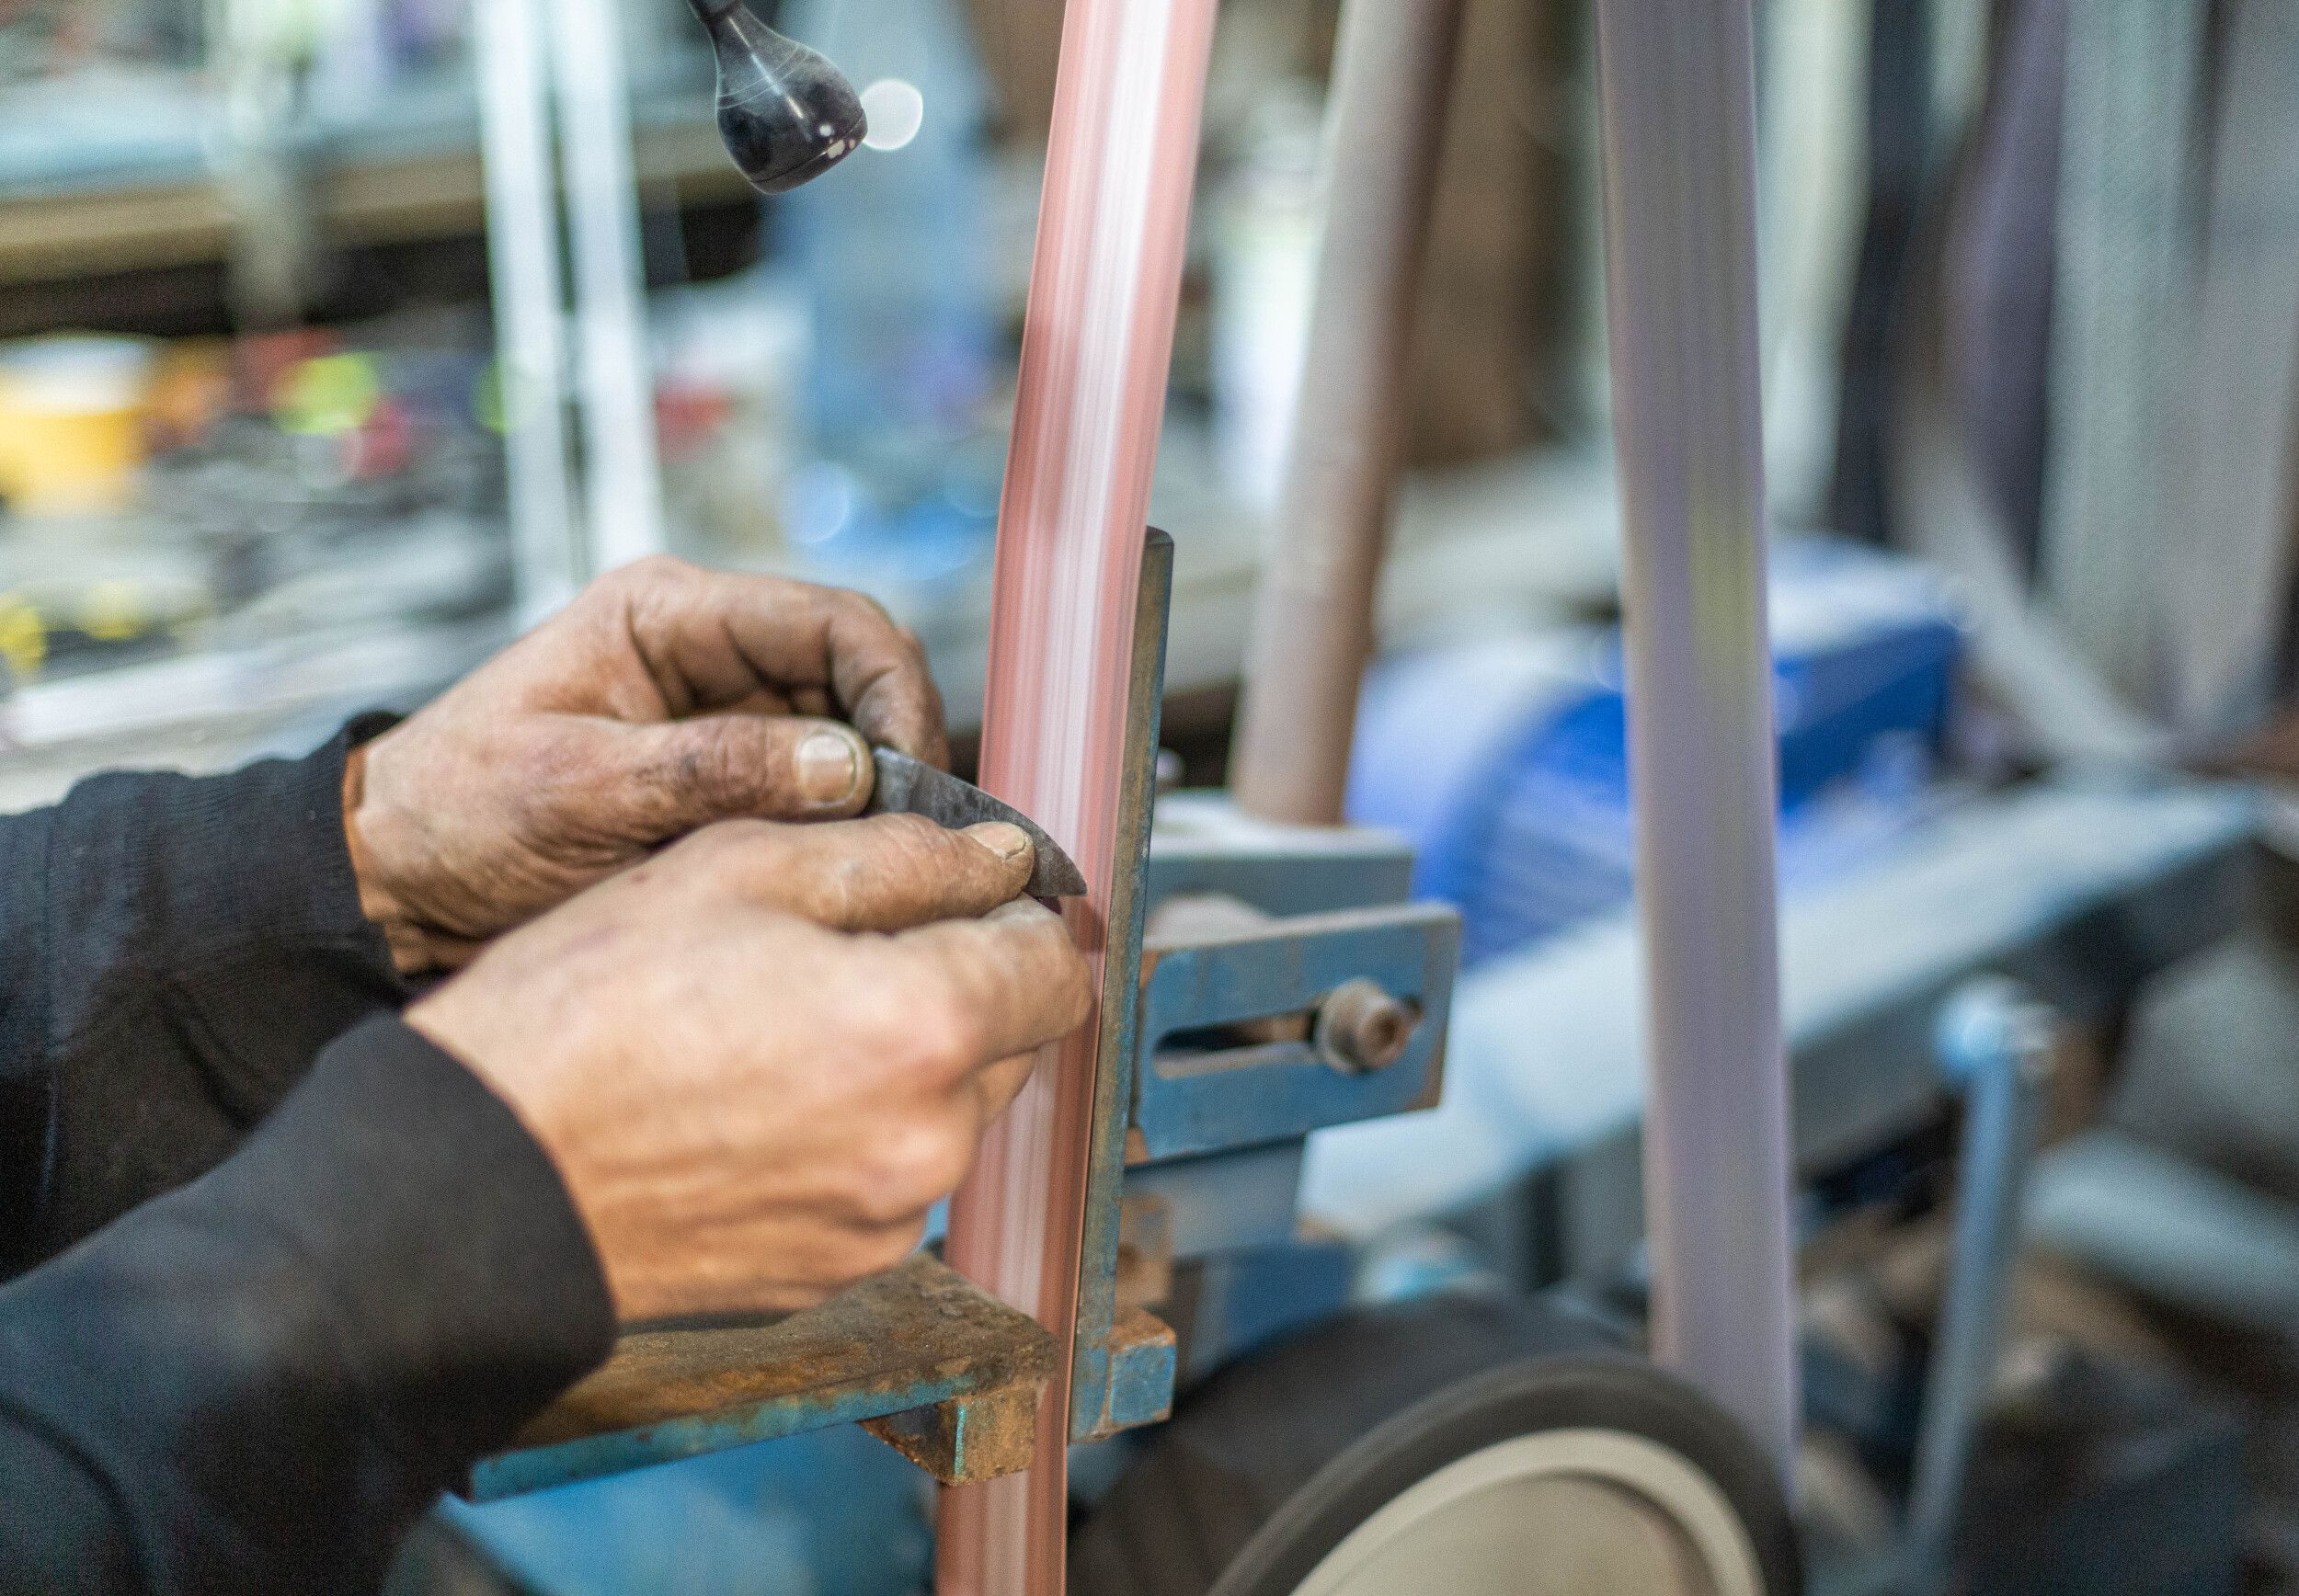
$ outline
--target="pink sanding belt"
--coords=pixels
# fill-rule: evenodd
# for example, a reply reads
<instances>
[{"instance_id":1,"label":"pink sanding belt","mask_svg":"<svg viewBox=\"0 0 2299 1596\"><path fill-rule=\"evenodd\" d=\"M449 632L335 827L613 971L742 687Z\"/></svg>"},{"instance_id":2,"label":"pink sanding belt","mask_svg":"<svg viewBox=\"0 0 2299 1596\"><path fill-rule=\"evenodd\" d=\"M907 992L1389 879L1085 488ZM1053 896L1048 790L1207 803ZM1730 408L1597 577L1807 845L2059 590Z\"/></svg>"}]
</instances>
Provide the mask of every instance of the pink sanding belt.
<instances>
[{"instance_id":1,"label":"pink sanding belt","mask_svg":"<svg viewBox=\"0 0 2299 1596\"><path fill-rule=\"evenodd\" d=\"M982 785L1028 813L1069 850L1089 881L1090 897L1068 906L1069 926L1100 973L1114 871L1135 604L1180 282L1214 6L1211 0L1069 0L1066 15L996 556L981 763ZM1069 1351L1076 1313L1098 1017L1043 1054L1033 1080L985 1139L977 1168L954 1199L945 1256L951 1265L1053 1330L1063 1358L1038 1412L1035 1463L1025 1474L944 1492L939 1516L938 1587L944 1596L1056 1596L1063 1589Z\"/></svg>"}]
</instances>

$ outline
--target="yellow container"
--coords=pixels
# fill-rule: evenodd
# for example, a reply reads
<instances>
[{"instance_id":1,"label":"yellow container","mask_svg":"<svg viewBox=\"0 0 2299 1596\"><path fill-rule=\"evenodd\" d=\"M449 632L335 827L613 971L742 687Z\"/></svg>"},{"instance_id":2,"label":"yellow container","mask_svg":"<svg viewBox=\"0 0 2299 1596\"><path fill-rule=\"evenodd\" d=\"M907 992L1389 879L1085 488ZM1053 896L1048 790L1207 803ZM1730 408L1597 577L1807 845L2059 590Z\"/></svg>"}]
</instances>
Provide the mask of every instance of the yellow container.
<instances>
[{"instance_id":1,"label":"yellow container","mask_svg":"<svg viewBox=\"0 0 2299 1596\"><path fill-rule=\"evenodd\" d=\"M144 454L144 409L153 364L152 346L139 339L62 335L0 346L0 496L19 515L52 516L107 513L126 508L133 502Z\"/></svg>"}]
</instances>

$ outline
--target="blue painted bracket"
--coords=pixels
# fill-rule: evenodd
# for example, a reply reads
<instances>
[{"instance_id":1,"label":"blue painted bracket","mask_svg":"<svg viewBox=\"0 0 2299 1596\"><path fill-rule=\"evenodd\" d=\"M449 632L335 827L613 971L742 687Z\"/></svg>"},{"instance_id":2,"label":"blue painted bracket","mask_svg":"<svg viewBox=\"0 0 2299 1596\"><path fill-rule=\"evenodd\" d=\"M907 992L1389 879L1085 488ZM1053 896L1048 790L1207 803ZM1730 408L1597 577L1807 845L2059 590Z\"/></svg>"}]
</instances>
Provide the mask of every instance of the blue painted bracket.
<instances>
[{"instance_id":1,"label":"blue painted bracket","mask_svg":"<svg viewBox=\"0 0 2299 1596\"><path fill-rule=\"evenodd\" d=\"M1153 942L1144 951L1138 1030L1150 1063L1134 1077L1135 1162L1176 1157L1302 1135L1311 1130L1435 1105L1441 1087L1444 1042L1459 944L1460 917L1447 905L1404 904L1291 917L1217 940L1170 945ZM1221 1046L1183 1046L1190 1038L1277 1017L1308 1014L1343 983L1365 977L1419 1009L1421 1018L1403 1055L1385 1068L1352 1075L1328 1066L1307 1039Z\"/></svg>"}]
</instances>

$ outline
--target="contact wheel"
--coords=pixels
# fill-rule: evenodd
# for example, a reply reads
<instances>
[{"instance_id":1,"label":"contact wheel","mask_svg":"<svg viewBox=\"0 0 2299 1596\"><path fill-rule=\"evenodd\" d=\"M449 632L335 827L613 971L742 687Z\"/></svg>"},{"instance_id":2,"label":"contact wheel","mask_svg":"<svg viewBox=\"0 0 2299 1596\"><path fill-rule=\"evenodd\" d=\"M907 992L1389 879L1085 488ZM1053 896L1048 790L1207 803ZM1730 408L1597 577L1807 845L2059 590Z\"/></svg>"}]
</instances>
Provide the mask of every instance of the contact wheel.
<instances>
[{"instance_id":1,"label":"contact wheel","mask_svg":"<svg viewBox=\"0 0 2299 1596\"><path fill-rule=\"evenodd\" d=\"M1802 1587L1797 1541L1772 1468L1733 1419L1682 1383L1607 1345L1601 1333L1537 1303L1445 1299L1351 1317L1226 1371L1188 1399L1072 1538L1072 1588L1082 1596L1791 1596Z\"/></svg>"}]
</instances>

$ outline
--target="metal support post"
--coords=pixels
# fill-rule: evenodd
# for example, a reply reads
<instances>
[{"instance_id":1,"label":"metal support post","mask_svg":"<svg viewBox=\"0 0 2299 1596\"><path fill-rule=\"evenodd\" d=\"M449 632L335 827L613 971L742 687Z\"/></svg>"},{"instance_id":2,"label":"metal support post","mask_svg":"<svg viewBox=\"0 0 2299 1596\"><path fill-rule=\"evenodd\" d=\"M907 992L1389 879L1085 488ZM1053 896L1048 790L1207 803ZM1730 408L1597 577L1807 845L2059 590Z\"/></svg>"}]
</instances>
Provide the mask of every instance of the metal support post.
<instances>
[{"instance_id":1,"label":"metal support post","mask_svg":"<svg viewBox=\"0 0 2299 1596\"><path fill-rule=\"evenodd\" d=\"M1789 1475L1798 1419L1791 1306L1788 1108L1779 1009L1774 855L1777 776L1767 629L1756 312L1752 0L1598 0L1600 101L1611 365L1623 519L1627 678L1650 1076L1644 1138L1656 1355L1738 1415Z\"/></svg>"},{"instance_id":2,"label":"metal support post","mask_svg":"<svg viewBox=\"0 0 2299 1596\"><path fill-rule=\"evenodd\" d=\"M583 405L589 573L598 574L664 549L658 469L621 11L611 0L555 0L554 39L575 282L578 384Z\"/></svg>"},{"instance_id":3,"label":"metal support post","mask_svg":"<svg viewBox=\"0 0 2299 1596\"><path fill-rule=\"evenodd\" d=\"M564 384L563 299L542 17L538 0L489 0L474 11L499 406L504 435L518 621L523 628L556 610L570 598L581 580L569 516Z\"/></svg>"},{"instance_id":4,"label":"metal support post","mask_svg":"<svg viewBox=\"0 0 2299 1596\"><path fill-rule=\"evenodd\" d=\"M1942 1071L1966 1088L1949 1281L1928 1372L1904 1539L1904 1564L1911 1590L1933 1590L1947 1572L1977 1423L1993 1383L2017 1250L2023 1187L2040 1124L2056 1029L2054 1011L2009 979L1983 977L1965 984L1943 1006L1935 1038Z\"/></svg>"},{"instance_id":5,"label":"metal support post","mask_svg":"<svg viewBox=\"0 0 2299 1596\"><path fill-rule=\"evenodd\" d=\"M492 292L519 621L528 626L560 607L589 576L665 547L621 20L610 0L488 0L475 11ZM568 376L558 192L549 108L555 83L575 283L575 341L583 430L584 539L572 516L566 415Z\"/></svg>"}]
</instances>

